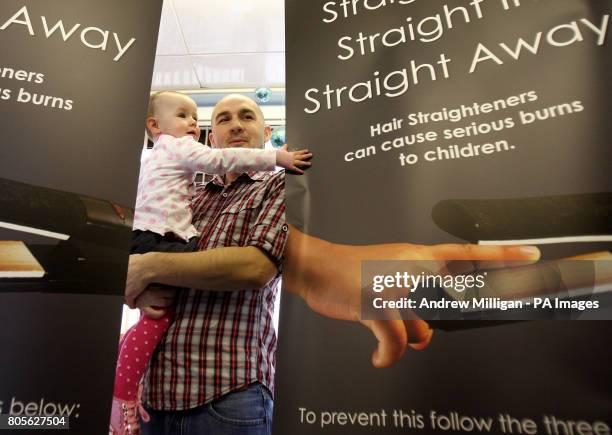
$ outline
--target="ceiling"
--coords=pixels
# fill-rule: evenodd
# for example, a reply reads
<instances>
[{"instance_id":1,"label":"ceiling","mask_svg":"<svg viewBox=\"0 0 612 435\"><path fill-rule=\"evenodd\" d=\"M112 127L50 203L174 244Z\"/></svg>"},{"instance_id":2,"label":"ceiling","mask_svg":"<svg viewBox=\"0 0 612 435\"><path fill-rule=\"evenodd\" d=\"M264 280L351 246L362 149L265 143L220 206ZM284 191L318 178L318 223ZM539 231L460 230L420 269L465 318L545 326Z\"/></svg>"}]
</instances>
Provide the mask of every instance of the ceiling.
<instances>
[{"instance_id":1,"label":"ceiling","mask_svg":"<svg viewBox=\"0 0 612 435\"><path fill-rule=\"evenodd\" d=\"M153 90L172 89L188 90L269 87L285 87L284 0L242 0L238 1L216 0L164 0L152 84Z\"/></svg>"}]
</instances>

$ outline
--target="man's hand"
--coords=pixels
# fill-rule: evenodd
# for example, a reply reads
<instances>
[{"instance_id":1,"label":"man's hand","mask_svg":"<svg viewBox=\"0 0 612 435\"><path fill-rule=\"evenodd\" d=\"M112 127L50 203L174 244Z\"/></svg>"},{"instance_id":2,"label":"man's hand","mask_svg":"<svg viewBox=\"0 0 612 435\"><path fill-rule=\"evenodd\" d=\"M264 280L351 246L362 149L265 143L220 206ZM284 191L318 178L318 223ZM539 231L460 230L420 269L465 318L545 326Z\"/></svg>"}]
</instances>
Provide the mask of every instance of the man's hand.
<instances>
[{"instance_id":1,"label":"man's hand","mask_svg":"<svg viewBox=\"0 0 612 435\"><path fill-rule=\"evenodd\" d=\"M151 271L152 266L148 260L150 258L150 254L134 254L129 257L125 294L125 303L131 308L136 308L136 300L145 290L150 283Z\"/></svg>"},{"instance_id":2,"label":"man's hand","mask_svg":"<svg viewBox=\"0 0 612 435\"><path fill-rule=\"evenodd\" d=\"M507 247L451 244L428 246L408 244L386 244L359 246L339 245L305 235L292 226L285 254L286 259L284 267L283 282L286 290L299 294L313 311L328 317L360 322L371 330L378 341L378 346L372 356L372 364L377 367L388 367L396 363L403 355L408 347L423 349L430 341L432 332L427 323L420 319L410 320L361 320L361 262L365 260L435 260L439 271L448 270L454 260L475 260L473 267L502 267L516 261L533 262L539 259L539 249L532 247ZM462 273L470 272L462 269Z\"/></svg>"}]
</instances>

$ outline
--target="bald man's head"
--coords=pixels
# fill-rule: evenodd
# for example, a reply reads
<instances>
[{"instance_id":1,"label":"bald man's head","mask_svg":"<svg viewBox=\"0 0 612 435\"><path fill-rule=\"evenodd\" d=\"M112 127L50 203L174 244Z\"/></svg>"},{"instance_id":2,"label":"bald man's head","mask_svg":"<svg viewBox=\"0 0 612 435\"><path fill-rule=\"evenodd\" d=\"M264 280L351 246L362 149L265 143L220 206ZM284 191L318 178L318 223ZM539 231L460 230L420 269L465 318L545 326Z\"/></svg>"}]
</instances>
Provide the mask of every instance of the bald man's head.
<instances>
[{"instance_id":1,"label":"bald man's head","mask_svg":"<svg viewBox=\"0 0 612 435\"><path fill-rule=\"evenodd\" d=\"M263 114L259 106L250 98L243 95L235 94L231 94L221 99L214 107L211 120L212 128L209 137L210 143L215 147L219 148L236 147L263 148L265 142L270 139L271 130L269 126L266 126Z\"/></svg>"}]
</instances>

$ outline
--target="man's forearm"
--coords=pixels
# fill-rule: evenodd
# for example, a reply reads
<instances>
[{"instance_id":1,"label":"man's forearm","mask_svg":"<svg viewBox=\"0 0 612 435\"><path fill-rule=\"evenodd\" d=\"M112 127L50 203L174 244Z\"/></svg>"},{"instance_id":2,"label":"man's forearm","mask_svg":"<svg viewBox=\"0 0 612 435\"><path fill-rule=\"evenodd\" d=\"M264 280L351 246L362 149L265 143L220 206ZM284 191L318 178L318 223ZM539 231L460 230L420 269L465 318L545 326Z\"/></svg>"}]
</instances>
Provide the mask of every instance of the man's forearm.
<instances>
[{"instance_id":1,"label":"man's forearm","mask_svg":"<svg viewBox=\"0 0 612 435\"><path fill-rule=\"evenodd\" d=\"M150 283L156 283L182 287L221 291L229 291L260 288L272 279L277 274L277 269L273 262L259 249L255 247L226 247L191 253L150 253L143 256L147 273L146 280Z\"/></svg>"}]
</instances>

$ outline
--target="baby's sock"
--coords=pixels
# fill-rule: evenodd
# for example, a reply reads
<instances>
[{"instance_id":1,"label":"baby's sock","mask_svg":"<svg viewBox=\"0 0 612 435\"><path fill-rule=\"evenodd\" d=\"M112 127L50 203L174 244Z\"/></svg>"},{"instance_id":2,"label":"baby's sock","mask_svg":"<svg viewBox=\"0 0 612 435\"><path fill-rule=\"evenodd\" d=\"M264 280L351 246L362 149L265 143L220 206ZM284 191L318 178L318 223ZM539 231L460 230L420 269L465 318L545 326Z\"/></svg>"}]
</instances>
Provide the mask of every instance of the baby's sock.
<instances>
[{"instance_id":1,"label":"baby's sock","mask_svg":"<svg viewBox=\"0 0 612 435\"><path fill-rule=\"evenodd\" d=\"M169 327L171 317L171 313L166 313L161 319L151 319L143 315L136 324L126 332L120 345L119 356L117 362L114 392L114 397L128 401L136 400L139 384L146 368L150 360L154 350Z\"/></svg>"}]
</instances>

